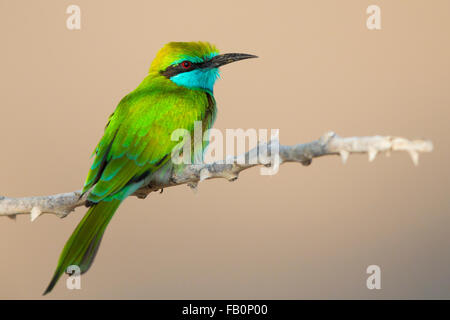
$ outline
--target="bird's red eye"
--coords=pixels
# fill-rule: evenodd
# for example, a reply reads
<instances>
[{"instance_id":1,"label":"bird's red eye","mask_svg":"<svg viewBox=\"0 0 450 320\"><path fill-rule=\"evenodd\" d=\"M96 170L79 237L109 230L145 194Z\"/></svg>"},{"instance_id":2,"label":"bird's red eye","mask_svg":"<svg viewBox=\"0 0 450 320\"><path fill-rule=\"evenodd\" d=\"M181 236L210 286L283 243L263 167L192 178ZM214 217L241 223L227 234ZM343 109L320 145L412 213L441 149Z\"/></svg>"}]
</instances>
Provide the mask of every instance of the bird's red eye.
<instances>
[{"instance_id":1,"label":"bird's red eye","mask_svg":"<svg viewBox=\"0 0 450 320\"><path fill-rule=\"evenodd\" d=\"M192 65L193 64L189 61L183 61L181 64L184 69L189 69Z\"/></svg>"}]
</instances>

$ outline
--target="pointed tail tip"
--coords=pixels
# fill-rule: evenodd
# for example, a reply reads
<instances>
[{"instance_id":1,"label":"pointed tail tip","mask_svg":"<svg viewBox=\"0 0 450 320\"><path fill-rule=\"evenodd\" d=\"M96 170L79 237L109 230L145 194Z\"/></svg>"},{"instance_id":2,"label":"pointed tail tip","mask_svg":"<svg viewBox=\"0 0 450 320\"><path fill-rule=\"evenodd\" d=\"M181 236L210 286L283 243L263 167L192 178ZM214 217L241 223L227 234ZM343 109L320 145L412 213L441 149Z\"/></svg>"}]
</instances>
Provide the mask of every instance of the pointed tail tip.
<instances>
[{"instance_id":1,"label":"pointed tail tip","mask_svg":"<svg viewBox=\"0 0 450 320\"><path fill-rule=\"evenodd\" d=\"M42 296L44 296L51 292L53 288L54 285L49 285L43 293Z\"/></svg>"},{"instance_id":2,"label":"pointed tail tip","mask_svg":"<svg viewBox=\"0 0 450 320\"><path fill-rule=\"evenodd\" d=\"M55 275L52 279L48 286L42 295L44 296L51 292L56 284L58 280L59 277Z\"/></svg>"},{"instance_id":3,"label":"pointed tail tip","mask_svg":"<svg viewBox=\"0 0 450 320\"><path fill-rule=\"evenodd\" d=\"M46 289L42 295L43 296L47 295L49 293L53 290L54 284L53 285L49 285Z\"/></svg>"},{"instance_id":4,"label":"pointed tail tip","mask_svg":"<svg viewBox=\"0 0 450 320\"><path fill-rule=\"evenodd\" d=\"M52 288L48 287L47 288L43 293L42 296L44 296L51 292Z\"/></svg>"}]
</instances>

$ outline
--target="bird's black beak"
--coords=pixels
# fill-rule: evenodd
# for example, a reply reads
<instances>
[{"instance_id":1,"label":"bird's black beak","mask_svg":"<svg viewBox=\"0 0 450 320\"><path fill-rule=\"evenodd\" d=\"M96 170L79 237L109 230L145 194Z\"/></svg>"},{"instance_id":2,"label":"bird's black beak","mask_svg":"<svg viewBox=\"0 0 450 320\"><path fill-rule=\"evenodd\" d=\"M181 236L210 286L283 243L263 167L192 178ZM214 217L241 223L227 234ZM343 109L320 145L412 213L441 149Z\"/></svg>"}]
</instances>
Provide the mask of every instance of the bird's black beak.
<instances>
[{"instance_id":1,"label":"bird's black beak","mask_svg":"<svg viewBox=\"0 0 450 320\"><path fill-rule=\"evenodd\" d=\"M246 59L255 58L257 58L257 56L249 54L237 53L226 53L228 54L224 54L215 56L211 59L203 63L202 68L217 68L230 63Z\"/></svg>"}]
</instances>

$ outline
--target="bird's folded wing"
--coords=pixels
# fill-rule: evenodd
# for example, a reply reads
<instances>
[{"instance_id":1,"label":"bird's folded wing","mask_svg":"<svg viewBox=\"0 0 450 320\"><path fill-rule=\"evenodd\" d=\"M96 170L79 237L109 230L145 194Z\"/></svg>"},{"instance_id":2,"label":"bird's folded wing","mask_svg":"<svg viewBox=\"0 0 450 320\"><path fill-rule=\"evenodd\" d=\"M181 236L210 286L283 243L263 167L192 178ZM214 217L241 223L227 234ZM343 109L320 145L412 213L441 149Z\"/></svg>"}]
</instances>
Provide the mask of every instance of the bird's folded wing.
<instances>
[{"instance_id":1,"label":"bird's folded wing","mask_svg":"<svg viewBox=\"0 0 450 320\"><path fill-rule=\"evenodd\" d=\"M95 151L96 156L87 178L82 192L85 192L92 188L87 200L94 202L111 199L113 195L118 193L143 177L157 169L172 151L179 141L171 141L171 135L174 130L181 128L192 131L194 127L194 121L201 120L203 116L202 108L197 108L188 105L181 99L168 104L161 101L155 101L149 106L141 105L150 102L144 100L138 102L140 105L135 105L131 108L125 109L119 105L117 111L111 117L104 134Z\"/></svg>"}]
</instances>

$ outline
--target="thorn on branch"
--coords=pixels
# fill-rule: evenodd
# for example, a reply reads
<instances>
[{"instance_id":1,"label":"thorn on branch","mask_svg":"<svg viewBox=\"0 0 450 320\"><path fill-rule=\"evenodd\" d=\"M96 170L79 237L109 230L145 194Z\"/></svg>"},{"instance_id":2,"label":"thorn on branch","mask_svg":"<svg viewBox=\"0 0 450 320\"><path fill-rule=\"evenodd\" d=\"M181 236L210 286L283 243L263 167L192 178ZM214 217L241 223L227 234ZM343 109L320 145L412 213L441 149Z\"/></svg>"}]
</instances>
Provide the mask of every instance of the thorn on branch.
<instances>
[{"instance_id":1,"label":"thorn on branch","mask_svg":"<svg viewBox=\"0 0 450 320\"><path fill-rule=\"evenodd\" d=\"M349 152L345 150L342 150L339 152L340 154L343 165L344 163L345 165L349 156Z\"/></svg>"},{"instance_id":2,"label":"thorn on branch","mask_svg":"<svg viewBox=\"0 0 450 320\"><path fill-rule=\"evenodd\" d=\"M209 178L210 176L211 178L211 172L207 169L209 168L204 168L200 170L199 177L199 181L201 182Z\"/></svg>"},{"instance_id":3,"label":"thorn on branch","mask_svg":"<svg viewBox=\"0 0 450 320\"><path fill-rule=\"evenodd\" d=\"M337 137L337 134L335 132L331 131L328 132L321 136L319 140L322 145L325 145L329 143L329 141L335 137Z\"/></svg>"},{"instance_id":4,"label":"thorn on branch","mask_svg":"<svg viewBox=\"0 0 450 320\"><path fill-rule=\"evenodd\" d=\"M30 219L31 217L31 222L35 221L42 213L41 209L35 206L31 209Z\"/></svg>"},{"instance_id":5,"label":"thorn on branch","mask_svg":"<svg viewBox=\"0 0 450 320\"><path fill-rule=\"evenodd\" d=\"M419 162L419 155L417 151L413 150L410 150L408 151L415 166L418 166Z\"/></svg>"},{"instance_id":6,"label":"thorn on branch","mask_svg":"<svg viewBox=\"0 0 450 320\"><path fill-rule=\"evenodd\" d=\"M373 148L369 148L368 154L369 158L369 162L371 162L375 159L378 152L377 150Z\"/></svg>"}]
</instances>

